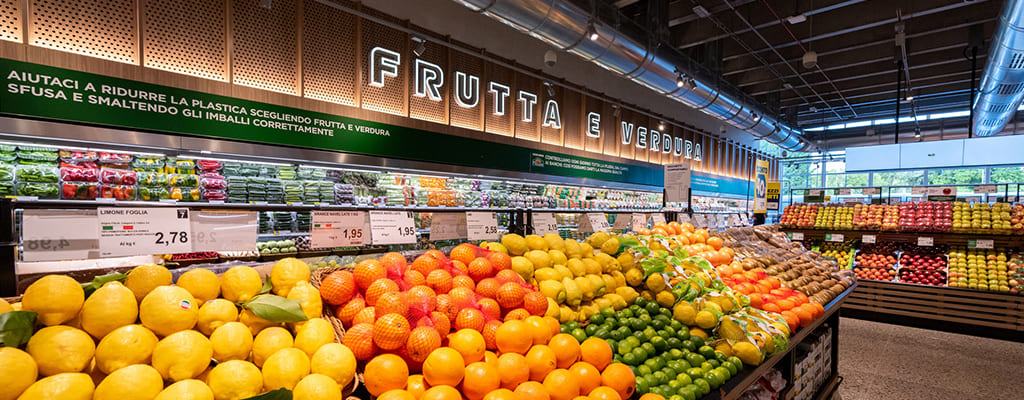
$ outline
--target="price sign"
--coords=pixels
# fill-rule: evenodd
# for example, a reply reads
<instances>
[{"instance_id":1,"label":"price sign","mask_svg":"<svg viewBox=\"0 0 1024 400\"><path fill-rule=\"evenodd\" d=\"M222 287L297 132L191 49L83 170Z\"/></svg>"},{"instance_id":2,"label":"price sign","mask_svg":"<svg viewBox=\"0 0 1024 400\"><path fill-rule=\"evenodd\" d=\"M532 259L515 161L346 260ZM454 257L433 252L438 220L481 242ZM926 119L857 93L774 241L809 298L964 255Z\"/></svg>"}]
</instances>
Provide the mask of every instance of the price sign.
<instances>
[{"instance_id":1,"label":"price sign","mask_svg":"<svg viewBox=\"0 0 1024 400\"><path fill-rule=\"evenodd\" d=\"M804 239L804 234L801 232L792 232L788 234L791 240L799 241Z\"/></svg>"},{"instance_id":2,"label":"price sign","mask_svg":"<svg viewBox=\"0 0 1024 400\"><path fill-rule=\"evenodd\" d=\"M911 193L916 195L923 194L928 194L929 192L929 188L927 187L912 187L911 189Z\"/></svg>"},{"instance_id":3,"label":"price sign","mask_svg":"<svg viewBox=\"0 0 1024 400\"><path fill-rule=\"evenodd\" d=\"M194 241L193 246L193 251L239 251L256 249L258 222L258 213L243 211L193 211L191 217L191 230Z\"/></svg>"},{"instance_id":4,"label":"price sign","mask_svg":"<svg viewBox=\"0 0 1024 400\"><path fill-rule=\"evenodd\" d=\"M867 195L875 195L880 194L882 188L878 188L872 187L870 188L863 188L862 190L862 194Z\"/></svg>"},{"instance_id":5,"label":"price sign","mask_svg":"<svg viewBox=\"0 0 1024 400\"><path fill-rule=\"evenodd\" d=\"M612 229L619 230L625 230L631 228L632 219L632 215L620 214L612 214L616 217L613 226L612 224Z\"/></svg>"},{"instance_id":6,"label":"price sign","mask_svg":"<svg viewBox=\"0 0 1024 400\"><path fill-rule=\"evenodd\" d=\"M603 232L611 230L607 220L607 219L603 213L587 213L581 221L579 228L579 231L584 232Z\"/></svg>"},{"instance_id":7,"label":"price sign","mask_svg":"<svg viewBox=\"0 0 1024 400\"><path fill-rule=\"evenodd\" d=\"M678 220L681 224L684 223L691 223L692 225L692 219L689 214L684 213L680 213L678 214L677 215L677 222Z\"/></svg>"},{"instance_id":8,"label":"price sign","mask_svg":"<svg viewBox=\"0 0 1024 400\"><path fill-rule=\"evenodd\" d=\"M934 238L932 237L918 237L917 244L919 246L933 246L934 244Z\"/></svg>"},{"instance_id":9,"label":"price sign","mask_svg":"<svg viewBox=\"0 0 1024 400\"><path fill-rule=\"evenodd\" d=\"M312 211L311 224L310 247L315 248L324 248L362 246L369 238L369 233L366 226L367 213L356 211Z\"/></svg>"},{"instance_id":10,"label":"price sign","mask_svg":"<svg viewBox=\"0 0 1024 400\"><path fill-rule=\"evenodd\" d=\"M473 241L482 240L493 240L499 238L496 213L490 212L465 212L468 239Z\"/></svg>"},{"instance_id":11,"label":"price sign","mask_svg":"<svg viewBox=\"0 0 1024 400\"><path fill-rule=\"evenodd\" d=\"M676 203L684 203L689 202L689 192L691 177L691 171L689 166L679 164L677 165L666 165L664 177L665 197L665 202Z\"/></svg>"},{"instance_id":12,"label":"price sign","mask_svg":"<svg viewBox=\"0 0 1024 400\"><path fill-rule=\"evenodd\" d=\"M431 219L430 240L447 240L467 237L466 224L466 217L465 213L433 213Z\"/></svg>"},{"instance_id":13,"label":"price sign","mask_svg":"<svg viewBox=\"0 0 1024 400\"><path fill-rule=\"evenodd\" d=\"M108 257L163 254L188 253L193 251L193 241L191 237L190 210L186 208L156 207L152 208L122 208L105 207L97 209L97 217L100 257Z\"/></svg>"},{"instance_id":14,"label":"price sign","mask_svg":"<svg viewBox=\"0 0 1024 400\"><path fill-rule=\"evenodd\" d=\"M98 246L98 238L95 227L97 220L96 212L89 210L43 210L27 209L22 212L22 256L24 261L53 261L90 258L90 251L96 250Z\"/></svg>"},{"instance_id":15,"label":"price sign","mask_svg":"<svg viewBox=\"0 0 1024 400\"><path fill-rule=\"evenodd\" d=\"M402 211L370 211L371 238L372 244L377 245L406 244L411 244L416 242L416 232L412 212Z\"/></svg>"},{"instance_id":16,"label":"price sign","mask_svg":"<svg viewBox=\"0 0 1024 400\"><path fill-rule=\"evenodd\" d=\"M630 230L637 232L643 229L646 229L648 225L647 216L641 213L632 213L630 220Z\"/></svg>"},{"instance_id":17,"label":"price sign","mask_svg":"<svg viewBox=\"0 0 1024 400\"><path fill-rule=\"evenodd\" d=\"M975 193L997 193L997 189L996 185L977 185L973 187L974 194Z\"/></svg>"},{"instance_id":18,"label":"price sign","mask_svg":"<svg viewBox=\"0 0 1024 400\"><path fill-rule=\"evenodd\" d=\"M834 242L841 242L845 239L843 234L828 233L826 234L825 235L825 241Z\"/></svg>"},{"instance_id":19,"label":"price sign","mask_svg":"<svg viewBox=\"0 0 1024 400\"><path fill-rule=\"evenodd\" d=\"M968 248L983 249L994 249L994 240L988 239L968 239Z\"/></svg>"},{"instance_id":20,"label":"price sign","mask_svg":"<svg viewBox=\"0 0 1024 400\"><path fill-rule=\"evenodd\" d=\"M532 219L534 234L543 235L550 233L558 234L558 226L555 217L553 213L533 213Z\"/></svg>"},{"instance_id":21,"label":"price sign","mask_svg":"<svg viewBox=\"0 0 1024 400\"><path fill-rule=\"evenodd\" d=\"M876 235L863 235L861 241L865 244L871 244L876 243Z\"/></svg>"},{"instance_id":22,"label":"price sign","mask_svg":"<svg viewBox=\"0 0 1024 400\"><path fill-rule=\"evenodd\" d=\"M666 221L664 214L659 212L660 213L653 213L651 216L651 223L654 224L661 223L665 223Z\"/></svg>"},{"instance_id":23,"label":"price sign","mask_svg":"<svg viewBox=\"0 0 1024 400\"><path fill-rule=\"evenodd\" d=\"M821 190L819 189L810 189L806 191L806 195L809 196L820 196L821 194Z\"/></svg>"}]
</instances>

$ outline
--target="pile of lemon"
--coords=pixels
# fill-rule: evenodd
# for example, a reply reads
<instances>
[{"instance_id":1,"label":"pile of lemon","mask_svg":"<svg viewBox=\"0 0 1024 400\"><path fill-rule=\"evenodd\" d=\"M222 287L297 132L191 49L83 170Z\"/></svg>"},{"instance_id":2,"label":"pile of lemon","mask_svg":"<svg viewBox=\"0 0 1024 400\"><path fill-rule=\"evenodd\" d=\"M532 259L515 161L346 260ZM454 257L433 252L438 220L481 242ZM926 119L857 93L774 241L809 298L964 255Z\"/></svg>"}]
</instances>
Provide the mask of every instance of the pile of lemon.
<instances>
[{"instance_id":1,"label":"pile of lemon","mask_svg":"<svg viewBox=\"0 0 1024 400\"><path fill-rule=\"evenodd\" d=\"M291 390L295 399L342 399L342 389L351 386L357 362L349 349L336 341L332 325L320 318L322 305L318 291L308 283L311 269L301 261L287 258L275 264L268 279L273 292L268 294L258 271L248 266L235 266L219 277L208 269L187 270L173 285L171 272L159 265L144 265L131 270L124 282L108 282L87 297L80 283L64 275L47 275L28 287L20 303L10 304L0 300L0 314L10 311L30 311L36 313L36 329L22 350L14 347L0 347L0 400L60 399L64 400L187 399L201 400L242 399L280 388ZM243 306L257 296L278 296L299 301L306 321L291 323L273 323Z\"/></svg>"}]
</instances>

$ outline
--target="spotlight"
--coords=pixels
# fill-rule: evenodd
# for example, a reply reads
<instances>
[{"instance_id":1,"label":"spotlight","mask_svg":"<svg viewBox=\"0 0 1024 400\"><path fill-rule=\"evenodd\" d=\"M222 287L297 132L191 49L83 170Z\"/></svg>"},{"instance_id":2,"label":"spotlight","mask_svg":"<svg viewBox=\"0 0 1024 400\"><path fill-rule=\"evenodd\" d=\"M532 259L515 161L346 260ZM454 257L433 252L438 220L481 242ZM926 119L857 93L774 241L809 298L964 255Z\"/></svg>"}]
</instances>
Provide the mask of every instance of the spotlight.
<instances>
[{"instance_id":1,"label":"spotlight","mask_svg":"<svg viewBox=\"0 0 1024 400\"><path fill-rule=\"evenodd\" d=\"M664 131L665 129L665 125L664 121L659 121L658 127L659 131Z\"/></svg>"},{"instance_id":2,"label":"spotlight","mask_svg":"<svg viewBox=\"0 0 1024 400\"><path fill-rule=\"evenodd\" d=\"M616 105L613 105L613 116L618 117L619 117L621 113L621 109L620 106Z\"/></svg>"},{"instance_id":3,"label":"spotlight","mask_svg":"<svg viewBox=\"0 0 1024 400\"><path fill-rule=\"evenodd\" d=\"M426 40L417 36L414 36L410 39L415 43L416 43L416 47L413 49L413 53L418 57L422 56L426 50Z\"/></svg>"},{"instance_id":4,"label":"spotlight","mask_svg":"<svg viewBox=\"0 0 1024 400\"><path fill-rule=\"evenodd\" d=\"M548 82L543 82L543 84L549 97L554 97L556 93L555 89L552 83Z\"/></svg>"},{"instance_id":5,"label":"spotlight","mask_svg":"<svg viewBox=\"0 0 1024 400\"><path fill-rule=\"evenodd\" d=\"M921 136L920 128L918 126L916 129L915 127L915 132L914 137L916 138L920 138Z\"/></svg>"},{"instance_id":6,"label":"spotlight","mask_svg":"<svg viewBox=\"0 0 1024 400\"><path fill-rule=\"evenodd\" d=\"M592 41L596 41L599 37L599 35L593 22L592 21L588 23L587 28L587 32L588 38Z\"/></svg>"},{"instance_id":7,"label":"spotlight","mask_svg":"<svg viewBox=\"0 0 1024 400\"><path fill-rule=\"evenodd\" d=\"M686 79L684 79L684 74L681 73L678 68L675 68L674 71L677 76L676 78L676 82L677 88L682 88L686 83Z\"/></svg>"}]
</instances>

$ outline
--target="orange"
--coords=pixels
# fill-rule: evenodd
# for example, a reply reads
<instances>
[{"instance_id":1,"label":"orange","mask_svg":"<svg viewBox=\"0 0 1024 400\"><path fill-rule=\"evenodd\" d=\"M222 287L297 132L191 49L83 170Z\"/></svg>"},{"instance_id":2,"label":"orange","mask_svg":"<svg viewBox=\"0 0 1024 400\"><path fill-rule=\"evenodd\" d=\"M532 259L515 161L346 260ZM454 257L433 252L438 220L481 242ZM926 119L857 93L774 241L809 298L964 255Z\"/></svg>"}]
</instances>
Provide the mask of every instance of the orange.
<instances>
[{"instance_id":1,"label":"orange","mask_svg":"<svg viewBox=\"0 0 1024 400\"><path fill-rule=\"evenodd\" d=\"M561 331L561 326L559 322L556 318L552 317L544 317L544 320L548 323L551 335L552 336L557 335Z\"/></svg>"},{"instance_id":2,"label":"orange","mask_svg":"<svg viewBox=\"0 0 1024 400\"><path fill-rule=\"evenodd\" d=\"M407 365L401 357L393 354L384 354L376 357L367 363L364 373L364 382L369 393L375 396L379 396L387 391L405 388L409 377L409 370Z\"/></svg>"},{"instance_id":3,"label":"orange","mask_svg":"<svg viewBox=\"0 0 1024 400\"><path fill-rule=\"evenodd\" d=\"M498 370L492 366L482 362L475 362L465 366L465 377L462 384L462 393L468 400L481 400L490 392L500 388L500 378Z\"/></svg>"},{"instance_id":4,"label":"orange","mask_svg":"<svg viewBox=\"0 0 1024 400\"><path fill-rule=\"evenodd\" d=\"M599 338L588 338L580 345L581 349L581 359L602 371L610 364L613 358L613 354L611 348L606 341Z\"/></svg>"},{"instance_id":5,"label":"orange","mask_svg":"<svg viewBox=\"0 0 1024 400\"><path fill-rule=\"evenodd\" d=\"M453 280L452 276L448 271L441 269L437 269L426 275L426 284L437 293L442 294L447 293L453 288Z\"/></svg>"},{"instance_id":6,"label":"orange","mask_svg":"<svg viewBox=\"0 0 1024 400\"><path fill-rule=\"evenodd\" d=\"M523 304L523 299L527 292L525 288L520 283L512 282L508 282L501 285L496 295L496 299L501 306L506 309L513 309L519 307Z\"/></svg>"},{"instance_id":7,"label":"orange","mask_svg":"<svg viewBox=\"0 0 1024 400\"><path fill-rule=\"evenodd\" d=\"M561 333L551 338L548 345L556 355L558 368L568 368L579 360L581 356L581 348L579 342L572 335Z\"/></svg>"},{"instance_id":8,"label":"orange","mask_svg":"<svg viewBox=\"0 0 1024 400\"><path fill-rule=\"evenodd\" d=\"M465 369L465 362L460 352L448 347L441 347L431 352L423 363L422 369L425 382L432 387L440 385L456 386L463 380Z\"/></svg>"},{"instance_id":9,"label":"orange","mask_svg":"<svg viewBox=\"0 0 1024 400\"><path fill-rule=\"evenodd\" d=\"M485 324L485 316L482 311L474 308L463 308L457 313L454 324L455 329L458 330L469 329L477 331L482 331Z\"/></svg>"},{"instance_id":10,"label":"orange","mask_svg":"<svg viewBox=\"0 0 1024 400\"><path fill-rule=\"evenodd\" d=\"M441 250L431 249L433 250L428 250L424 255L430 256L440 261L442 264L448 261L448 259Z\"/></svg>"},{"instance_id":11,"label":"orange","mask_svg":"<svg viewBox=\"0 0 1024 400\"><path fill-rule=\"evenodd\" d=\"M467 264L461 261L457 260L451 260L451 271L456 275L464 275L468 274L468 269Z\"/></svg>"},{"instance_id":12,"label":"orange","mask_svg":"<svg viewBox=\"0 0 1024 400\"><path fill-rule=\"evenodd\" d=\"M523 320L528 328L529 335L532 339L532 345L547 344L550 340L552 336L550 328L547 321L546 321L541 317L533 315L535 316L530 316Z\"/></svg>"},{"instance_id":13,"label":"orange","mask_svg":"<svg viewBox=\"0 0 1024 400\"><path fill-rule=\"evenodd\" d=\"M405 292L392 292L381 295L374 306L375 308L375 312L379 312L382 315L393 313L404 316L408 316L409 307L409 303Z\"/></svg>"},{"instance_id":14,"label":"orange","mask_svg":"<svg viewBox=\"0 0 1024 400\"><path fill-rule=\"evenodd\" d=\"M380 348L386 350L395 350L405 345L409 337L411 329L409 322L404 316L392 313L383 315L374 322L373 328L373 342Z\"/></svg>"},{"instance_id":15,"label":"orange","mask_svg":"<svg viewBox=\"0 0 1024 400\"><path fill-rule=\"evenodd\" d=\"M391 390L380 395L376 400L416 400L416 397L405 390L401 389L394 389L396 390Z\"/></svg>"},{"instance_id":16,"label":"orange","mask_svg":"<svg viewBox=\"0 0 1024 400\"><path fill-rule=\"evenodd\" d=\"M395 275L400 276L406 271L408 266L406 258L402 254L395 252L389 252L380 257L379 260L386 270Z\"/></svg>"},{"instance_id":17,"label":"orange","mask_svg":"<svg viewBox=\"0 0 1024 400\"><path fill-rule=\"evenodd\" d=\"M498 368L498 355L492 351L487 350L489 351L485 351L484 362L493 367Z\"/></svg>"},{"instance_id":18,"label":"orange","mask_svg":"<svg viewBox=\"0 0 1024 400\"><path fill-rule=\"evenodd\" d=\"M790 331L793 332L800 326L800 320L799 316L792 311L787 310L780 313L783 317L789 327Z\"/></svg>"},{"instance_id":19,"label":"orange","mask_svg":"<svg viewBox=\"0 0 1024 400\"><path fill-rule=\"evenodd\" d=\"M420 400L462 400L462 394L452 386L442 385L440 386L433 386L424 393Z\"/></svg>"},{"instance_id":20,"label":"orange","mask_svg":"<svg viewBox=\"0 0 1024 400\"><path fill-rule=\"evenodd\" d=\"M452 249L449 255L449 258L454 261L458 261L462 263L467 265L477 258L477 254L476 247L466 243L464 243L459 245Z\"/></svg>"},{"instance_id":21,"label":"orange","mask_svg":"<svg viewBox=\"0 0 1024 400\"><path fill-rule=\"evenodd\" d=\"M511 257L506 253L497 251L493 251L486 254L487 261L490 261L495 271L499 271L503 270L510 269L511 265Z\"/></svg>"},{"instance_id":22,"label":"orange","mask_svg":"<svg viewBox=\"0 0 1024 400\"><path fill-rule=\"evenodd\" d=\"M353 276L356 284L362 289L366 290L373 282L386 277L386 270L379 260L368 259L357 263L353 270Z\"/></svg>"},{"instance_id":23,"label":"orange","mask_svg":"<svg viewBox=\"0 0 1024 400\"><path fill-rule=\"evenodd\" d=\"M425 276L441 266L441 262L435 257L429 254L423 254L416 258L413 262L410 268L411 271L417 271Z\"/></svg>"},{"instance_id":24,"label":"orange","mask_svg":"<svg viewBox=\"0 0 1024 400\"><path fill-rule=\"evenodd\" d=\"M424 285L426 282L425 275L417 271L410 270L405 273L403 277L403 280L408 287L419 285Z\"/></svg>"},{"instance_id":25,"label":"orange","mask_svg":"<svg viewBox=\"0 0 1024 400\"><path fill-rule=\"evenodd\" d=\"M495 298L498 290L501 285L495 278L486 278L479 281L476 285L476 295L489 298Z\"/></svg>"},{"instance_id":26,"label":"orange","mask_svg":"<svg viewBox=\"0 0 1024 400\"><path fill-rule=\"evenodd\" d=\"M442 338L447 337L450 332L450 322L444 314L436 311L434 311L416 321L416 327L425 326L434 328Z\"/></svg>"},{"instance_id":27,"label":"orange","mask_svg":"<svg viewBox=\"0 0 1024 400\"><path fill-rule=\"evenodd\" d=\"M482 331L482 334L485 340L485 344L488 350L498 350L496 339L496 335L499 328L503 323L499 320L491 320L487 321Z\"/></svg>"},{"instance_id":28,"label":"orange","mask_svg":"<svg viewBox=\"0 0 1024 400\"><path fill-rule=\"evenodd\" d=\"M434 327L422 326L414 329L409 334L405 347L408 357L413 361L423 363L430 353L441 346L442 338Z\"/></svg>"},{"instance_id":29,"label":"orange","mask_svg":"<svg viewBox=\"0 0 1024 400\"><path fill-rule=\"evenodd\" d=\"M812 312L807 309L803 307L799 307L792 309L792 310L799 319L801 327L805 327L810 325L814 319Z\"/></svg>"},{"instance_id":30,"label":"orange","mask_svg":"<svg viewBox=\"0 0 1024 400\"><path fill-rule=\"evenodd\" d=\"M552 371L556 369L557 365L557 359L553 350L546 345L535 345L527 352L526 356L527 364L530 370L530 380L540 382Z\"/></svg>"},{"instance_id":31,"label":"orange","mask_svg":"<svg viewBox=\"0 0 1024 400\"><path fill-rule=\"evenodd\" d=\"M627 399L631 397L635 391L636 379L634 373L627 365L620 363L611 363L602 373L602 385L607 386L615 390L619 394L622 399Z\"/></svg>"},{"instance_id":32,"label":"orange","mask_svg":"<svg viewBox=\"0 0 1024 400\"><path fill-rule=\"evenodd\" d=\"M550 400L550 396L547 392L542 383L533 381L528 381L519 385L514 392L520 395L520 398L524 400Z\"/></svg>"},{"instance_id":33,"label":"orange","mask_svg":"<svg viewBox=\"0 0 1024 400\"><path fill-rule=\"evenodd\" d=\"M824 308L822 304L815 302L810 302L807 304L811 304L814 307L815 311L814 315L815 319L823 317L824 313Z\"/></svg>"},{"instance_id":34,"label":"orange","mask_svg":"<svg viewBox=\"0 0 1024 400\"><path fill-rule=\"evenodd\" d=\"M475 282L490 277L494 274L494 268L491 262L487 258L481 257L477 257L467 265L469 275Z\"/></svg>"},{"instance_id":35,"label":"orange","mask_svg":"<svg viewBox=\"0 0 1024 400\"><path fill-rule=\"evenodd\" d=\"M694 233L694 227L691 223L687 222L686 223L682 223L681 226L684 231L692 233L693 231Z\"/></svg>"},{"instance_id":36,"label":"orange","mask_svg":"<svg viewBox=\"0 0 1024 400\"><path fill-rule=\"evenodd\" d=\"M569 368L569 372L575 376L579 384L580 393L589 393L596 388L601 385L602 380L601 373L594 365L582 361L574 364Z\"/></svg>"},{"instance_id":37,"label":"orange","mask_svg":"<svg viewBox=\"0 0 1024 400\"><path fill-rule=\"evenodd\" d=\"M470 276L464 275L460 275L453 277L453 288L466 288L471 291L475 290L475 284L474 280Z\"/></svg>"},{"instance_id":38,"label":"orange","mask_svg":"<svg viewBox=\"0 0 1024 400\"><path fill-rule=\"evenodd\" d=\"M763 309L763 301L761 295L758 293L753 293L749 295L750 302L750 306L754 308L761 309Z\"/></svg>"},{"instance_id":39,"label":"orange","mask_svg":"<svg viewBox=\"0 0 1024 400\"><path fill-rule=\"evenodd\" d=\"M531 315L523 308L518 308L508 312L505 317L504 321L517 320L523 320Z\"/></svg>"},{"instance_id":40,"label":"orange","mask_svg":"<svg viewBox=\"0 0 1024 400\"><path fill-rule=\"evenodd\" d=\"M666 399L662 396L657 394L651 393L647 393L640 397L639 400L664 400Z\"/></svg>"},{"instance_id":41,"label":"orange","mask_svg":"<svg viewBox=\"0 0 1024 400\"><path fill-rule=\"evenodd\" d=\"M512 353L525 354L533 344L532 336L529 332L530 327L526 322L518 320L511 320L503 323L498 329L495 336L497 348L501 353Z\"/></svg>"},{"instance_id":42,"label":"orange","mask_svg":"<svg viewBox=\"0 0 1024 400\"><path fill-rule=\"evenodd\" d=\"M547 375L543 381L543 385L548 392L552 400L572 400L580 394L580 389L578 379L572 373L565 369L556 369Z\"/></svg>"},{"instance_id":43,"label":"orange","mask_svg":"<svg viewBox=\"0 0 1024 400\"><path fill-rule=\"evenodd\" d=\"M499 373L502 388L513 390L522 383L528 381L530 376L530 370L527 364L526 358L522 355L515 353L506 353L497 358L496 367Z\"/></svg>"},{"instance_id":44,"label":"orange","mask_svg":"<svg viewBox=\"0 0 1024 400\"><path fill-rule=\"evenodd\" d=\"M477 306L484 315L486 320L501 320L501 308L497 301L493 299L489 298L483 298L477 301Z\"/></svg>"},{"instance_id":45,"label":"orange","mask_svg":"<svg viewBox=\"0 0 1024 400\"><path fill-rule=\"evenodd\" d=\"M495 277L501 284L512 282L517 283L526 283L523 279L519 274L509 268L504 270L498 271Z\"/></svg>"},{"instance_id":46,"label":"orange","mask_svg":"<svg viewBox=\"0 0 1024 400\"><path fill-rule=\"evenodd\" d=\"M377 348L373 341L373 324L369 323L357 324L346 330L342 343L352 351L354 356L358 360L366 360L370 358L377 352Z\"/></svg>"},{"instance_id":47,"label":"orange","mask_svg":"<svg viewBox=\"0 0 1024 400\"><path fill-rule=\"evenodd\" d=\"M723 245L723 241L721 238L717 237L712 237L707 239L707 244L714 248L716 250L717 250L721 249Z\"/></svg>"},{"instance_id":48,"label":"orange","mask_svg":"<svg viewBox=\"0 0 1024 400\"><path fill-rule=\"evenodd\" d=\"M795 304L792 300L787 299L783 299L775 302L775 305L779 307L780 309L784 311L793 309L796 305Z\"/></svg>"},{"instance_id":49,"label":"orange","mask_svg":"<svg viewBox=\"0 0 1024 400\"><path fill-rule=\"evenodd\" d=\"M435 310L436 306L436 294L433 289L425 285L417 285L410 288L406 293L406 298L411 308L429 312Z\"/></svg>"},{"instance_id":50,"label":"orange","mask_svg":"<svg viewBox=\"0 0 1024 400\"><path fill-rule=\"evenodd\" d=\"M461 287L455 286L447 293L453 302L460 310L464 308L473 306L476 302L477 299L473 289L465 287Z\"/></svg>"},{"instance_id":51,"label":"orange","mask_svg":"<svg viewBox=\"0 0 1024 400\"><path fill-rule=\"evenodd\" d=\"M454 303L449 295L445 294L441 294L436 297L436 306L435 310L443 314L448 318L449 322L454 321L458 313L459 309Z\"/></svg>"},{"instance_id":52,"label":"orange","mask_svg":"<svg viewBox=\"0 0 1024 400\"><path fill-rule=\"evenodd\" d=\"M546 312L549 305L547 301L547 297L542 293L538 291L529 291L523 298L523 308L528 311L531 315L538 316L543 316Z\"/></svg>"},{"instance_id":53,"label":"orange","mask_svg":"<svg viewBox=\"0 0 1024 400\"><path fill-rule=\"evenodd\" d=\"M646 228L642 228L637 233L639 234L637 235L648 236L652 234L651 230L650 230Z\"/></svg>"},{"instance_id":54,"label":"orange","mask_svg":"<svg viewBox=\"0 0 1024 400\"><path fill-rule=\"evenodd\" d=\"M411 394L412 394L415 399L420 399L425 391L429 388L429 386L422 375L416 374L418 375L412 375L408 378L407 383L405 390Z\"/></svg>"},{"instance_id":55,"label":"orange","mask_svg":"<svg viewBox=\"0 0 1024 400\"><path fill-rule=\"evenodd\" d=\"M768 312L777 313L781 313L783 310L777 305L773 303L766 303L764 304L763 304L761 309Z\"/></svg>"},{"instance_id":56,"label":"orange","mask_svg":"<svg viewBox=\"0 0 1024 400\"><path fill-rule=\"evenodd\" d=\"M466 365L483 360L486 347L484 339L482 335L479 331L471 329L461 329L448 337L449 340L448 345L460 353L464 360Z\"/></svg>"},{"instance_id":57,"label":"orange","mask_svg":"<svg viewBox=\"0 0 1024 400\"><path fill-rule=\"evenodd\" d=\"M605 386L600 386L590 391L588 395L591 400L623 400L620 394L615 390L609 387Z\"/></svg>"},{"instance_id":58,"label":"orange","mask_svg":"<svg viewBox=\"0 0 1024 400\"><path fill-rule=\"evenodd\" d=\"M332 305L341 305L346 303L356 294L356 285L354 277L352 273L348 271L335 271L324 277L320 285L320 293L323 300Z\"/></svg>"},{"instance_id":59,"label":"orange","mask_svg":"<svg viewBox=\"0 0 1024 400\"><path fill-rule=\"evenodd\" d=\"M485 396L483 400L520 400L521 396L517 395L512 391L508 389L503 388L492 391Z\"/></svg>"},{"instance_id":60,"label":"orange","mask_svg":"<svg viewBox=\"0 0 1024 400\"><path fill-rule=\"evenodd\" d=\"M396 293L400 291L400 289L396 283L390 279L382 278L370 284L366 291L365 297L367 305L374 306L379 298L386 293Z\"/></svg>"},{"instance_id":61,"label":"orange","mask_svg":"<svg viewBox=\"0 0 1024 400\"><path fill-rule=\"evenodd\" d=\"M335 314L338 319L340 319L346 328L351 327L353 318L361 311L365 308L365 300L360 296L353 298L343 305L339 306L335 309Z\"/></svg>"}]
</instances>

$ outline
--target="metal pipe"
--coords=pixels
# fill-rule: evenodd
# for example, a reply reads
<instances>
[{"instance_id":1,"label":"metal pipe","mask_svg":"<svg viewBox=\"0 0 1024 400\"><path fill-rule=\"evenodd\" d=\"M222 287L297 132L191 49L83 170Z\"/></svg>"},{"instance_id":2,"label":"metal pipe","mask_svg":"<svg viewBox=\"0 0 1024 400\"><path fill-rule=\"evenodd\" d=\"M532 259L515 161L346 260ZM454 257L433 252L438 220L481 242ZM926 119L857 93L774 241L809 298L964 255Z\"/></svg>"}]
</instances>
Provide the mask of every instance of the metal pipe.
<instances>
[{"instance_id":1,"label":"metal pipe","mask_svg":"<svg viewBox=\"0 0 1024 400\"><path fill-rule=\"evenodd\" d=\"M990 50L985 71L982 77L977 98L971 98L974 102L972 110L977 117L972 122L974 134L978 136L989 136L999 133L1010 119L1015 115L1024 97L1024 0L1007 0L1003 9Z\"/></svg>"},{"instance_id":2,"label":"metal pipe","mask_svg":"<svg viewBox=\"0 0 1024 400\"><path fill-rule=\"evenodd\" d=\"M978 50L978 46L971 46L971 85L970 98L972 101L975 97L976 89L977 56ZM968 138L974 138L975 107L971 107L970 109Z\"/></svg>"},{"instance_id":3,"label":"metal pipe","mask_svg":"<svg viewBox=\"0 0 1024 400\"><path fill-rule=\"evenodd\" d=\"M899 145L900 123L900 106L902 102L902 97L901 99L902 91L903 65L903 59L897 59L897 87L895 99L896 103L895 120L895 143Z\"/></svg>"}]
</instances>

